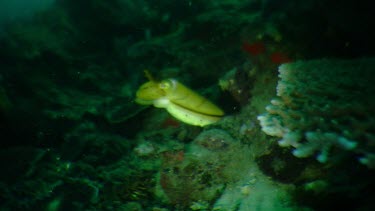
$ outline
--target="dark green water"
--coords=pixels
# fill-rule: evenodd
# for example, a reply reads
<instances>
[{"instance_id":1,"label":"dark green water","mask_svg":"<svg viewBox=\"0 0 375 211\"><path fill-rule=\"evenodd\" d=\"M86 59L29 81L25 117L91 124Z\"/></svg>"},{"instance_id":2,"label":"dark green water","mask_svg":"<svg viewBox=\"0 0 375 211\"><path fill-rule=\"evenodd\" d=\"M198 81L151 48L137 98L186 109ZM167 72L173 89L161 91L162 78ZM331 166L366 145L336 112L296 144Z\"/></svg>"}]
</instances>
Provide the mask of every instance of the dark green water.
<instances>
[{"instance_id":1,"label":"dark green water","mask_svg":"<svg viewBox=\"0 0 375 211\"><path fill-rule=\"evenodd\" d=\"M334 210L343 207L349 210L374 210L375 122L374 58L375 54L373 7L365 1L232 0L43 0L18 0L12 1L0 0L0 168L0 210L91 210L157 211L180 210L253 211L292 210ZM140 105L135 102L137 89L151 79L154 86L146 90L150 95L144 98L150 105ZM204 109L204 104L209 101L222 109L225 115L215 113L213 108ZM170 78L177 80L168 90L161 81ZM203 127L191 125L192 122L211 122ZM183 84L191 89L173 88L177 84ZM145 77L144 70L148 70L150 75Z\"/></svg>"}]
</instances>

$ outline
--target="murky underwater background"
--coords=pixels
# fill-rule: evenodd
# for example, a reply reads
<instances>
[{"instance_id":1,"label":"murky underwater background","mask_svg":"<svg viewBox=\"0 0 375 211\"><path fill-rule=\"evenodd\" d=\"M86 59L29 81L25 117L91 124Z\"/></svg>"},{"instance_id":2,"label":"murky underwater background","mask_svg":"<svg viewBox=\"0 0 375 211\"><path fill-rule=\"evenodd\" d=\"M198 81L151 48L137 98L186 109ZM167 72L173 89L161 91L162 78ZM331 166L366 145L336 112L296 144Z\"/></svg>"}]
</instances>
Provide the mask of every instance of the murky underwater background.
<instances>
[{"instance_id":1,"label":"murky underwater background","mask_svg":"<svg viewBox=\"0 0 375 211\"><path fill-rule=\"evenodd\" d=\"M297 210L375 210L375 56L373 9L367 1L261 0L45 0L0 0L0 179L0 210L90 210L157 211L180 210L250 211Z\"/></svg>"}]
</instances>

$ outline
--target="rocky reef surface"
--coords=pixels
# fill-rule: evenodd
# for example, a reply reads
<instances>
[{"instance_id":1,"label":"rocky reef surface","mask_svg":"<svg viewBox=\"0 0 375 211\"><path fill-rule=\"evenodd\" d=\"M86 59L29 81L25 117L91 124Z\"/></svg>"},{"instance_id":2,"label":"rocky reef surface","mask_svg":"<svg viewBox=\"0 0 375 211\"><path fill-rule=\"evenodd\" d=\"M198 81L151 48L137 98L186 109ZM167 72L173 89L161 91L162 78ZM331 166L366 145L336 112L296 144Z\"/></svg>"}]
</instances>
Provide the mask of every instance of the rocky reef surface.
<instances>
[{"instance_id":1,"label":"rocky reef surface","mask_svg":"<svg viewBox=\"0 0 375 211\"><path fill-rule=\"evenodd\" d=\"M0 175L0 210L122 210L126 211L209 210L235 211L262 210L330 210L343 206L352 210L374 210L374 104L373 71L375 50L373 28L371 7L365 3L301 1L249 0L175 1L97 0L89 1L57 0L27 14L29 18L0 20L0 130L1 134L0 167L4 173ZM178 121L162 109L137 105L134 101L137 88L146 81L143 70L148 70L156 80L174 78L209 99L224 110L226 114L219 122L203 127L191 126ZM15 10L13 17L21 17Z\"/></svg>"}]
</instances>

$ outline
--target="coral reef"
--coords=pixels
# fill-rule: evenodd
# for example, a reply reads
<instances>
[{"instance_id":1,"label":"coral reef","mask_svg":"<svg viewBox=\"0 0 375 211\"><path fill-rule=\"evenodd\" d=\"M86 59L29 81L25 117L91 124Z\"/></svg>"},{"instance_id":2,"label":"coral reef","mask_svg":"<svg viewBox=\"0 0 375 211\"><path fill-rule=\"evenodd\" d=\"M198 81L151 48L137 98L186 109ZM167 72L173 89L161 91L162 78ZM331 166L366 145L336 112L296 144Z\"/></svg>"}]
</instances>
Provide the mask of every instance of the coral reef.
<instances>
[{"instance_id":1,"label":"coral reef","mask_svg":"<svg viewBox=\"0 0 375 211\"><path fill-rule=\"evenodd\" d=\"M375 61L374 57L354 60L341 60L327 59L308 61L302 61L281 65L279 69L279 81L277 87L277 98L272 100L270 105L266 107L267 113L258 117L263 131L267 134L281 138L279 145L285 147L294 147L293 154L298 157L305 157L315 155L320 162L327 162L343 155L350 151L352 155L359 157L360 162L372 167L374 162L373 158L375 139L374 127L375 123L374 115L375 111L374 85L373 68Z\"/></svg>"},{"instance_id":2,"label":"coral reef","mask_svg":"<svg viewBox=\"0 0 375 211\"><path fill-rule=\"evenodd\" d=\"M368 167L375 167L373 107L373 79L369 66L374 59L346 60L374 55L373 34L372 10L359 2L339 4L312 0L299 1L253 0L178 1L122 0L93 0L89 1L63 0L43 0L52 4L27 14L27 18L18 18L26 11L13 11L15 19L1 19L5 14L0 13L0 167L4 173L0 175L0 210L121 210L128 211L209 210L238 211L261 210L310 210L333 210L342 204L349 210L374 210L374 171ZM134 104L136 90L144 80L143 72L147 68L157 80L172 77L213 102L225 111L225 116L205 127L197 127L177 121L164 110ZM281 79L277 90L277 67L285 62L337 56L343 60L329 60L301 61L281 66ZM279 144L295 147L294 154L305 159L294 157L289 148L277 146L279 138ZM22 0L18 0L0 9L2 11ZM267 106L277 91L279 96ZM256 116L266 112L261 118L261 126ZM318 162L310 155L316 155L323 164ZM184 108L187 103L175 102ZM26 5L40 2L29 0ZM356 159L367 166L359 165Z\"/></svg>"}]
</instances>

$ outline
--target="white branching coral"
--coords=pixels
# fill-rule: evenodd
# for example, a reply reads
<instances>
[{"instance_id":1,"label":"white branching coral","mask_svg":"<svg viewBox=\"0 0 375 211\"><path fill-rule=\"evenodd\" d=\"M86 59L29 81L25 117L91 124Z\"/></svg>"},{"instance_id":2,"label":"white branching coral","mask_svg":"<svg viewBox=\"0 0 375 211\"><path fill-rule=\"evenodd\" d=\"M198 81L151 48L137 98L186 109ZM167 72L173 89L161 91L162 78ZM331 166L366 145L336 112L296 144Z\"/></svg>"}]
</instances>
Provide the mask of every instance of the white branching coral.
<instances>
[{"instance_id":1,"label":"white branching coral","mask_svg":"<svg viewBox=\"0 0 375 211\"><path fill-rule=\"evenodd\" d=\"M270 105L266 107L268 113L258 116L262 129L266 134L280 138L279 145L285 147L291 147L295 148L292 153L297 157L307 157L314 154L319 162L326 162L332 157L337 156L346 151L358 157L359 161L369 167L375 167L375 80L375 58L367 58L352 60L326 60L300 61L293 63L284 64L279 67L279 81L277 87L277 98L272 100Z\"/></svg>"}]
</instances>

